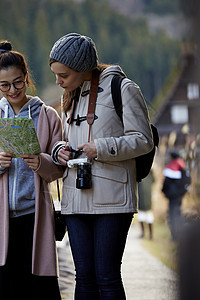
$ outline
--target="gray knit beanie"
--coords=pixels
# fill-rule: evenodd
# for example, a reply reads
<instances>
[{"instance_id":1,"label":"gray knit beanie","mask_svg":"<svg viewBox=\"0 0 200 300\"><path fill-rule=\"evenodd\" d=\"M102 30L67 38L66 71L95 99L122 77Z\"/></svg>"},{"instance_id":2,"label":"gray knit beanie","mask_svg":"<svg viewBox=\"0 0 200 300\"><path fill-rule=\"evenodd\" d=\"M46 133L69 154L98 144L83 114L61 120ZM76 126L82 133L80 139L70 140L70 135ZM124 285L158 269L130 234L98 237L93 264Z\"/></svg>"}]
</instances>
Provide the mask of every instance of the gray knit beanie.
<instances>
[{"instance_id":1,"label":"gray knit beanie","mask_svg":"<svg viewBox=\"0 0 200 300\"><path fill-rule=\"evenodd\" d=\"M66 65L71 68L77 71L81 72L85 72L90 71L96 68L98 63L98 56L96 48L94 43L91 38L75 33L71 33L62 37L54 44L50 53L50 58L54 59L59 62Z\"/></svg>"}]
</instances>

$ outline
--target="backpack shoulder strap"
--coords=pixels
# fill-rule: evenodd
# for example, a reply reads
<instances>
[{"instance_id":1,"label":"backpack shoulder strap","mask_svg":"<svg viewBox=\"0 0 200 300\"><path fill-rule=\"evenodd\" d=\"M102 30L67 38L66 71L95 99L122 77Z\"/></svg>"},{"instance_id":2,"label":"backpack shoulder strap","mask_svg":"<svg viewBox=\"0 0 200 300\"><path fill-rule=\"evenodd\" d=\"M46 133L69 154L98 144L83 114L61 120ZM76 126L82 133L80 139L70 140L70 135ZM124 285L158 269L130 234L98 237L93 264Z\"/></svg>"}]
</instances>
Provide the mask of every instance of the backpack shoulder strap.
<instances>
[{"instance_id":1,"label":"backpack shoulder strap","mask_svg":"<svg viewBox=\"0 0 200 300\"><path fill-rule=\"evenodd\" d=\"M155 149L156 145L158 148L159 141L159 137L157 129L153 124L150 124L153 135L154 146L152 150L149 153L136 157L136 178L137 182L139 182L149 174L150 169L151 169L155 154ZM123 112L122 102L121 91L121 83L124 77L115 75L112 79L111 84L111 90L113 102L116 112L123 124L122 114Z\"/></svg>"},{"instance_id":2,"label":"backpack shoulder strap","mask_svg":"<svg viewBox=\"0 0 200 300\"><path fill-rule=\"evenodd\" d=\"M150 124L151 126L151 128L153 135L154 146L158 147L159 145L159 136L157 128L152 124Z\"/></svg>"},{"instance_id":3,"label":"backpack shoulder strap","mask_svg":"<svg viewBox=\"0 0 200 300\"><path fill-rule=\"evenodd\" d=\"M121 89L121 84L122 80L126 77L115 75L114 75L111 82L111 90L113 102L116 112L122 122L123 122L122 115L123 112L122 107Z\"/></svg>"}]
</instances>

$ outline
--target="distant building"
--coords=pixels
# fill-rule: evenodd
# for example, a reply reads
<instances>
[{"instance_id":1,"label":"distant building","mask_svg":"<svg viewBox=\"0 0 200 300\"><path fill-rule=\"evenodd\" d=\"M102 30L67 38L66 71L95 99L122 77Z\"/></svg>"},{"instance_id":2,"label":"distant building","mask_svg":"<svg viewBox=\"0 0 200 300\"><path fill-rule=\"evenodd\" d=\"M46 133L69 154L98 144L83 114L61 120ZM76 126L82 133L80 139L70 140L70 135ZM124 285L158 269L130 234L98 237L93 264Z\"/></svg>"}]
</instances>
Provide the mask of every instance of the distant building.
<instances>
[{"instance_id":1,"label":"distant building","mask_svg":"<svg viewBox=\"0 0 200 300\"><path fill-rule=\"evenodd\" d=\"M172 132L176 132L176 143L180 145L185 143L185 138L187 134L194 136L200 132L200 61L200 57L196 49L192 49L191 47L184 48L184 50L179 63L161 92L157 97L152 104L156 112L152 117L152 122L157 126L160 137L167 136Z\"/></svg>"}]
</instances>

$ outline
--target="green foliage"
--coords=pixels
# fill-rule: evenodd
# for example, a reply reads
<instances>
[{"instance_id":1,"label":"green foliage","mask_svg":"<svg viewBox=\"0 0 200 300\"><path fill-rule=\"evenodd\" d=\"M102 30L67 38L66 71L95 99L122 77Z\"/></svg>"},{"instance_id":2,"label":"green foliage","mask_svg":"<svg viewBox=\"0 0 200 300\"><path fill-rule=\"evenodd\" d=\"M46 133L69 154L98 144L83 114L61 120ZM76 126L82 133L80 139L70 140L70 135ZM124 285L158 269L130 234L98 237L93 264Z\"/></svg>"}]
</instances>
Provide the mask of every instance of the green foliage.
<instances>
[{"instance_id":1,"label":"green foliage","mask_svg":"<svg viewBox=\"0 0 200 300\"><path fill-rule=\"evenodd\" d=\"M164 14L162 15L173 13L177 13L179 9L179 2L183 0L172 0L174 1L168 0L145 0L146 8L145 8L147 12L152 12L158 14ZM189 2L187 0L185 1Z\"/></svg>"},{"instance_id":2,"label":"green foliage","mask_svg":"<svg viewBox=\"0 0 200 300\"><path fill-rule=\"evenodd\" d=\"M151 101L163 84L174 64L179 57L180 49L179 42L170 38L163 32L153 34L149 32L145 19L132 20L113 11L110 7L106 0L86 0L79 3L72 0L31 0L33 1L21 0L16 1L8 0L1 0L0 19L0 29L1 39L6 39L12 42L13 48L24 53L27 59L39 92L55 81L51 73L48 63L49 57L49 53L53 44L57 39L66 34L72 32L76 32L90 36L95 41L99 55L99 61L103 63L119 63L125 71L126 75L138 83L148 101Z\"/></svg>"}]
</instances>

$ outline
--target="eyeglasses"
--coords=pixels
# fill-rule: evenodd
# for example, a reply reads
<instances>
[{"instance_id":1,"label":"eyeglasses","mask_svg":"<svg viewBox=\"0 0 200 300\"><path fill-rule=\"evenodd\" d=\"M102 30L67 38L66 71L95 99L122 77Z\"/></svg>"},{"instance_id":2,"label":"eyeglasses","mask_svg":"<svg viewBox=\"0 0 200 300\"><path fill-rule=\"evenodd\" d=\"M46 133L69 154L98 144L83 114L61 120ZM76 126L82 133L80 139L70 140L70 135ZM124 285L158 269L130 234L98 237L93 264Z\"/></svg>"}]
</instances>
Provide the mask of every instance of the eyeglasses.
<instances>
[{"instance_id":1,"label":"eyeglasses","mask_svg":"<svg viewBox=\"0 0 200 300\"><path fill-rule=\"evenodd\" d=\"M8 92L10 89L12 85L13 85L16 90L19 90L24 88L26 81L26 80L23 81L19 80L21 81L16 81L12 83L6 83L0 84L0 90L3 92Z\"/></svg>"}]
</instances>

